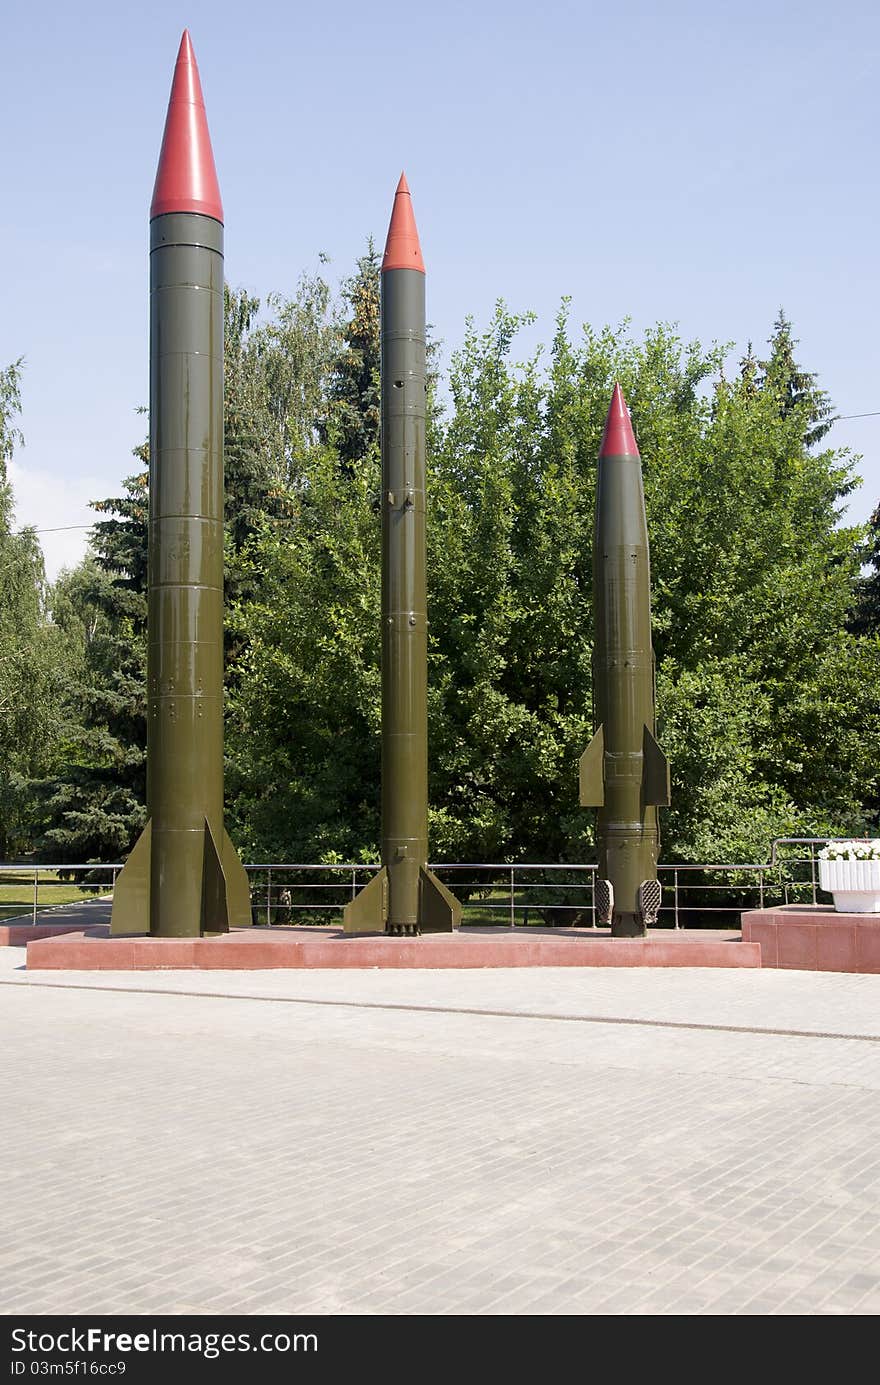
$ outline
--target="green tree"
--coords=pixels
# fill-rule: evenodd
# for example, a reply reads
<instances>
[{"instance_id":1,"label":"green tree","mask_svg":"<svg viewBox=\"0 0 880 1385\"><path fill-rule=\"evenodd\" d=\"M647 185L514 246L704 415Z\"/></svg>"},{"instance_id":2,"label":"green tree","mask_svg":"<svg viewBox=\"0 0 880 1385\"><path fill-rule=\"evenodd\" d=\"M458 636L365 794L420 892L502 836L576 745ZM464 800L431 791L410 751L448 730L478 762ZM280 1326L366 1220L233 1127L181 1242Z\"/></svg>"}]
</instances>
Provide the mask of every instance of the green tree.
<instances>
[{"instance_id":1,"label":"green tree","mask_svg":"<svg viewBox=\"0 0 880 1385\"><path fill-rule=\"evenodd\" d=\"M376 454L352 462L346 474L332 448L315 448L301 475L294 520L286 531L268 522L247 555L259 599L232 611L233 629L242 633L242 651L233 672L227 733L227 783L231 829L245 854L252 859L333 860L375 856L377 844L379 701L378 633L379 623L379 538L375 502L379 479Z\"/></svg>"},{"instance_id":2,"label":"green tree","mask_svg":"<svg viewBox=\"0 0 880 1385\"><path fill-rule=\"evenodd\" d=\"M526 320L499 305L486 331L470 325L449 369L446 411L429 391L429 668L432 855L440 859L584 860L593 852L594 815L577 804L577 760L591 733L592 535L597 452L614 379L624 385L642 453L652 561L660 733L673 767L673 807L662 815L666 860L755 859L772 836L857 830L876 792L880 707L880 641L865 628L846 629L863 549L861 531L841 524L840 505L854 485L853 458L820 445L831 420L831 401L795 359L791 326L780 316L766 362L749 350L732 379L725 373L726 349L685 342L663 324L636 341L625 327L573 331L563 303L550 350L516 362L518 335ZM247 856L303 860L375 857L379 823L379 515L377 262L371 246L336 307L321 276L304 277L292 299L269 298L266 312L246 293L227 294L227 784L233 833ZM91 567L71 577L56 597L58 627L77 634L80 683L66 743L84 779L66 772L53 826L75 834L55 843L77 855L93 812L107 844L122 823L132 837L141 801L146 478L142 474L119 500L104 503ZM103 784L130 797L86 802L74 795Z\"/></svg>"},{"instance_id":3,"label":"green tree","mask_svg":"<svg viewBox=\"0 0 880 1385\"><path fill-rule=\"evenodd\" d=\"M869 569L866 574L860 574L856 583L855 598L855 607L850 623L852 631L859 634L880 634L880 504L873 511L867 526L867 534L861 555L863 565Z\"/></svg>"},{"instance_id":4,"label":"green tree","mask_svg":"<svg viewBox=\"0 0 880 1385\"><path fill-rule=\"evenodd\" d=\"M875 780L880 717L878 645L844 631L858 559L858 530L839 526L839 501L853 487L852 462L844 453L814 450L824 396L813 387L784 385L781 347L771 370L751 360L732 384L723 376L725 350L684 344L663 325L635 342L624 329L571 333L564 306L547 364L540 353L518 365L512 355L522 320L500 306L485 333L470 326L449 372L449 418L432 417L429 465L430 699L432 852L438 859L584 859L592 850L593 816L577 805L577 757L591 734L592 530L597 450L614 379L622 380L642 450L653 565L653 596L661 733L673 764L674 807L664 817L666 859L749 859L762 855L772 835L853 829ZM333 459L316 453L296 499L301 508L289 538L267 529L253 544L249 559L264 581L259 602L235 617L250 633L235 700L237 810L241 838L279 859L374 855L378 825L379 722L377 466L367 460L348 485L334 482Z\"/></svg>"},{"instance_id":5,"label":"green tree","mask_svg":"<svg viewBox=\"0 0 880 1385\"><path fill-rule=\"evenodd\" d=\"M55 634L47 618L47 593L42 552L34 529L15 530L14 496L8 477L8 465L16 448L24 439L14 421L20 413L21 359L0 372L0 859L30 845L32 808L29 780L45 763L56 733L56 706L63 669Z\"/></svg>"},{"instance_id":6,"label":"green tree","mask_svg":"<svg viewBox=\"0 0 880 1385\"><path fill-rule=\"evenodd\" d=\"M228 609L257 597L259 581L240 558L266 519L282 530L295 514L294 497L305 460L324 429L330 376L340 338L327 284L320 275L303 275L292 298L270 295L271 318L260 321L260 300L241 290L225 289L224 449L225 517L225 602ZM241 638L227 622L225 637L226 665L231 677Z\"/></svg>"},{"instance_id":7,"label":"green tree","mask_svg":"<svg viewBox=\"0 0 880 1385\"><path fill-rule=\"evenodd\" d=\"M64 733L57 763L38 785L42 806L42 854L61 861L111 860L126 856L145 822L147 528L149 500L149 457L146 443L134 451L142 468L125 482L123 495L92 503L101 518L92 529L89 557L57 584L52 603L57 626L70 646L69 685L63 707ZM304 460L316 446L338 337L326 283L317 276L302 278L293 299L272 298L273 317L260 322L260 301L243 290L225 290L225 582L227 607L255 601L261 580L240 558L264 524L279 533L289 521ZM247 627L226 628L226 660L230 678L248 637Z\"/></svg>"},{"instance_id":8,"label":"green tree","mask_svg":"<svg viewBox=\"0 0 880 1385\"><path fill-rule=\"evenodd\" d=\"M795 360L795 349L799 342L792 336L792 326L781 307L769 339L770 353L766 360L753 363L760 367L756 379L757 386L772 394L784 419L795 412L804 424L803 443L810 448L823 439L837 420L828 393L817 386L815 374L802 369Z\"/></svg>"},{"instance_id":9,"label":"green tree","mask_svg":"<svg viewBox=\"0 0 880 1385\"><path fill-rule=\"evenodd\" d=\"M146 749L146 577L148 487L146 443L134 451L143 468L125 481L122 496L93 503L94 510L105 516L92 529L89 556L71 572L61 574L52 595L53 617L69 648L71 674L64 703L64 734L55 768L38 786L44 809L40 855L61 862L112 861L125 857L144 824Z\"/></svg>"},{"instance_id":10,"label":"green tree","mask_svg":"<svg viewBox=\"0 0 880 1385\"><path fill-rule=\"evenodd\" d=\"M371 238L366 253L358 259L356 273L342 284L342 298L346 312L340 343L330 378L325 437L335 448L343 469L350 473L356 463L378 447L380 414L379 258Z\"/></svg>"}]
</instances>

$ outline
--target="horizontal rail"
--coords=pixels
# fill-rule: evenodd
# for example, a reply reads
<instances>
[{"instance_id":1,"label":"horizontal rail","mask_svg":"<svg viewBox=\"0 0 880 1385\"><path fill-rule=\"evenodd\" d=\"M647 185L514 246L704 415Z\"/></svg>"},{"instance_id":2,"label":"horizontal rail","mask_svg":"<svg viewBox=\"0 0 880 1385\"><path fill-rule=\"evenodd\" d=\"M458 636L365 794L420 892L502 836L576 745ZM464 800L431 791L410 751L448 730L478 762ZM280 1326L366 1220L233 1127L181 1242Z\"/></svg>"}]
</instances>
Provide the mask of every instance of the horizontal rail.
<instances>
[{"instance_id":1,"label":"horizontal rail","mask_svg":"<svg viewBox=\"0 0 880 1385\"><path fill-rule=\"evenodd\" d=\"M660 863L657 872L665 888L660 914L678 929L685 917L737 916L743 907L763 907L767 899L818 898L818 848L839 838L781 837L772 841L769 861L742 863ZM594 889L598 866L589 862L454 862L431 863L431 869L452 883L466 914L505 918L510 925L529 922L532 917L557 923L571 915L596 923ZM382 868L380 862L253 862L244 866L251 879L253 915L271 924L281 919L291 923L296 914L336 915L370 875ZM111 893L123 862L0 863L0 883L13 877L13 892L20 883L33 898L0 900L0 919L21 902L36 923L38 909L54 907L46 902L54 890L75 888L84 894ZM62 880L45 879L52 874L66 877ZM788 854L787 848L800 849L800 854Z\"/></svg>"},{"instance_id":2,"label":"horizontal rail","mask_svg":"<svg viewBox=\"0 0 880 1385\"><path fill-rule=\"evenodd\" d=\"M867 836L856 836L851 835L844 837L785 837L775 838L771 844L770 865L775 866L779 865L778 856L778 847L788 845L807 845L811 847L818 846L823 847L834 842L849 841L868 841L873 839Z\"/></svg>"}]
</instances>

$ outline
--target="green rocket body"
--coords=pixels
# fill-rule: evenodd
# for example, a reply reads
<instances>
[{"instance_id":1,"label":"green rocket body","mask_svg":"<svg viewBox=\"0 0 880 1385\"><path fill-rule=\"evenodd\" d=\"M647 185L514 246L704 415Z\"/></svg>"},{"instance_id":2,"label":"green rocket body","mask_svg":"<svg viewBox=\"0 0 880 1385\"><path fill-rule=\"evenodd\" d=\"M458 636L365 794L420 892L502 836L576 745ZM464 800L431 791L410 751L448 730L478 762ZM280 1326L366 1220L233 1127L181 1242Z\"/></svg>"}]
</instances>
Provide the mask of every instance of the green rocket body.
<instances>
[{"instance_id":1,"label":"green rocket body","mask_svg":"<svg viewBox=\"0 0 880 1385\"><path fill-rule=\"evenodd\" d=\"M661 898L656 868L659 848L658 806L669 804L669 767L656 739L654 658L651 635L649 550L640 459L622 397L617 386L598 466L593 557L594 624L593 683L595 734L580 763L580 803L598 807L597 838L598 852L597 905L602 922L610 922L613 936L642 936L656 919Z\"/></svg>"},{"instance_id":2,"label":"green rocket body","mask_svg":"<svg viewBox=\"0 0 880 1385\"><path fill-rule=\"evenodd\" d=\"M424 269L387 264L399 257L387 250L381 278L382 642L382 743L381 872L345 910L346 932L385 931L399 936L452 929L460 922L460 905L428 869L427 600L426 595L426 366ZM401 180L389 235L389 248L399 235L400 199L405 197L407 222L404 238L416 263L422 262L405 180Z\"/></svg>"},{"instance_id":3,"label":"green rocket body","mask_svg":"<svg viewBox=\"0 0 880 1385\"><path fill-rule=\"evenodd\" d=\"M116 884L111 931L189 937L251 923L247 878L223 825L223 225L219 218L188 210L155 214L151 221L150 280L150 472L148 542L147 693L147 824Z\"/></svg>"},{"instance_id":4,"label":"green rocket body","mask_svg":"<svg viewBox=\"0 0 880 1385\"><path fill-rule=\"evenodd\" d=\"M426 525L425 426L426 396L425 334L425 275L417 270L397 269L383 273L381 305L382 570L382 796L381 857L388 874L389 902L388 925L392 932L418 932L420 871L427 867L428 831Z\"/></svg>"}]
</instances>

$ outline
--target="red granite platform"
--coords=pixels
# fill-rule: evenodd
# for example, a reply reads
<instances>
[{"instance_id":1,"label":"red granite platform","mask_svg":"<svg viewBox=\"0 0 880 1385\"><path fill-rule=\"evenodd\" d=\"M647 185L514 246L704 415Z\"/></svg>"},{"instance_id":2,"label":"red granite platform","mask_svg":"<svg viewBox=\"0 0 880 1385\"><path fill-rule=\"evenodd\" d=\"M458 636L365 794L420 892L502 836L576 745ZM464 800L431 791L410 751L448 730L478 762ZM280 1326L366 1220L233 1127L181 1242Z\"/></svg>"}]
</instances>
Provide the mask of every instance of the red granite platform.
<instances>
[{"instance_id":1,"label":"red granite platform","mask_svg":"<svg viewBox=\"0 0 880 1385\"><path fill-rule=\"evenodd\" d=\"M47 923L35 925L31 923L13 923L0 925L0 946L20 946L30 941L83 932L83 922L74 923Z\"/></svg>"},{"instance_id":2,"label":"red granite platform","mask_svg":"<svg viewBox=\"0 0 880 1385\"><path fill-rule=\"evenodd\" d=\"M761 950L761 964L765 967L804 970L880 974L880 914L837 913L828 905L787 905L744 912L742 916L742 935L744 942L758 943Z\"/></svg>"},{"instance_id":3,"label":"red granite platform","mask_svg":"<svg viewBox=\"0 0 880 1385\"><path fill-rule=\"evenodd\" d=\"M145 970L172 969L245 970L294 968L408 968L431 969L569 966L580 967L759 967L761 951L757 943L743 943L738 933L709 935L693 931L656 930L646 939L613 939L602 929L468 928L454 934L438 934L415 938L394 938L381 935L347 936L338 928L259 928L235 930L221 937L192 939L110 938L105 927L27 943L27 969L76 970Z\"/></svg>"}]
</instances>

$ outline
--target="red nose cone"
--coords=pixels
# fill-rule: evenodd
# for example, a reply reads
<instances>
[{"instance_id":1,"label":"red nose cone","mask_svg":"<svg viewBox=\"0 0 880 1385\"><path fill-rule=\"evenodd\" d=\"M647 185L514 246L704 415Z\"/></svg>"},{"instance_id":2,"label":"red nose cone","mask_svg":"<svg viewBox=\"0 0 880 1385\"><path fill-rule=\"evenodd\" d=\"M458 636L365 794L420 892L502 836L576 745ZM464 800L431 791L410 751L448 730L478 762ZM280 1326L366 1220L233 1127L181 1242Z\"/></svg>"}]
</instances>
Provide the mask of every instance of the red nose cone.
<instances>
[{"instance_id":1,"label":"red nose cone","mask_svg":"<svg viewBox=\"0 0 880 1385\"><path fill-rule=\"evenodd\" d=\"M197 212L223 222L223 210L208 128L198 69L189 34L185 29L181 42L175 69L150 211L151 218L171 212Z\"/></svg>"},{"instance_id":2,"label":"red nose cone","mask_svg":"<svg viewBox=\"0 0 880 1385\"><path fill-rule=\"evenodd\" d=\"M599 454L600 458L607 456L632 456L639 457L639 453L633 431L628 408L619 383L615 383Z\"/></svg>"},{"instance_id":3,"label":"red nose cone","mask_svg":"<svg viewBox=\"0 0 880 1385\"><path fill-rule=\"evenodd\" d=\"M381 271L404 268L417 270L424 273L425 269L408 186L405 176L402 172L397 188L388 233Z\"/></svg>"}]
</instances>

